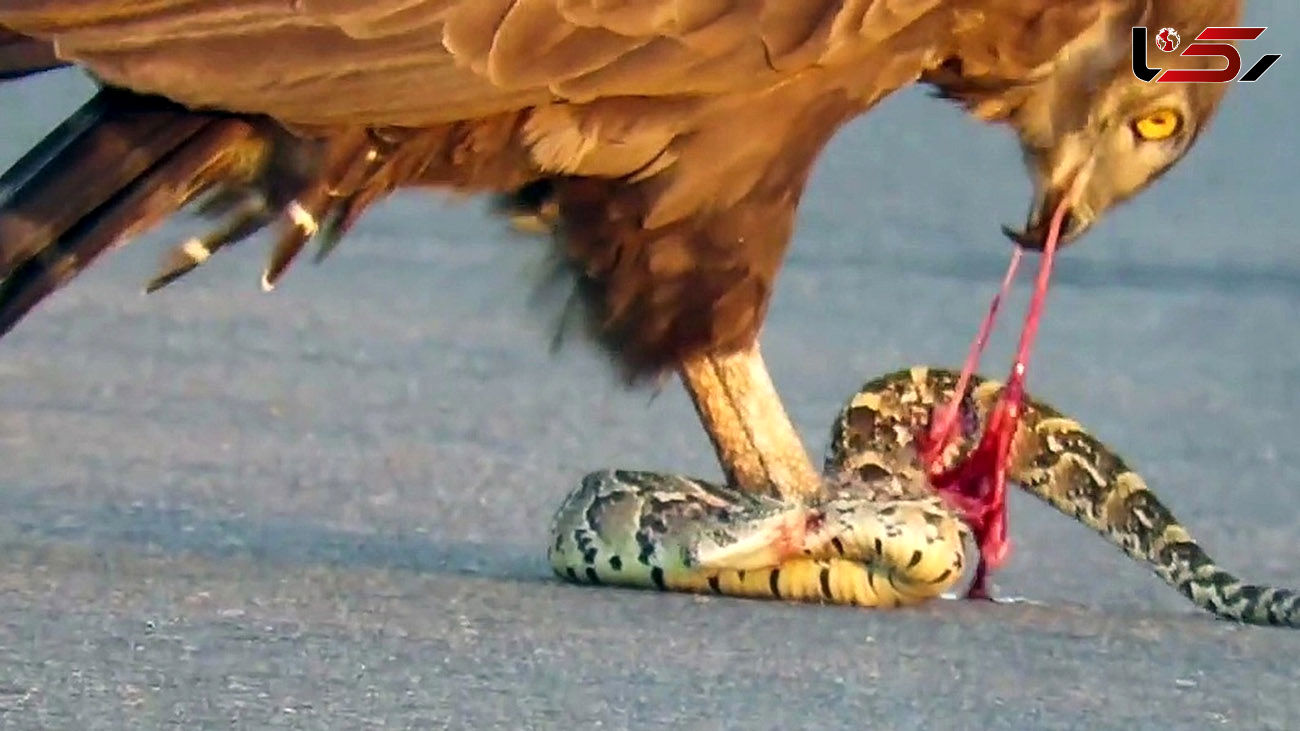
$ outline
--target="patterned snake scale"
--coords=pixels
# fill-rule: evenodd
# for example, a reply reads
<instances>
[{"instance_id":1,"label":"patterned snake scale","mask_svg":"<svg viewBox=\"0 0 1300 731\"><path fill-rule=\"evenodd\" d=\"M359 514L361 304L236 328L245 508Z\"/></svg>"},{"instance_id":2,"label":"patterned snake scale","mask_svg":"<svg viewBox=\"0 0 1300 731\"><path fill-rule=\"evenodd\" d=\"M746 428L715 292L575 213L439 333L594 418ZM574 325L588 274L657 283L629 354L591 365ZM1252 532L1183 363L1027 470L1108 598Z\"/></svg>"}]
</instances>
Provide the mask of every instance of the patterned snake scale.
<instances>
[{"instance_id":1,"label":"patterned snake scale","mask_svg":"<svg viewBox=\"0 0 1300 731\"><path fill-rule=\"evenodd\" d=\"M953 397L958 374L949 370L916 366L869 381L841 411L833 427L824 467L825 486L821 494L795 503L676 475L616 470L593 472L568 496L554 517L548 556L556 575L574 582L878 607L918 604L947 591L962 576L969 530L926 483L913 438L928 422L933 408ZM1012 447L1007 479L1103 535L1133 558L1150 563L1157 575L1202 608L1219 617L1254 624L1300 627L1300 594L1290 590L1247 584L1217 566L1125 461L1074 421L1027 395ZM978 376L961 406L962 434L943 456L944 465L954 465L976 442L1003 385Z\"/></svg>"}]
</instances>

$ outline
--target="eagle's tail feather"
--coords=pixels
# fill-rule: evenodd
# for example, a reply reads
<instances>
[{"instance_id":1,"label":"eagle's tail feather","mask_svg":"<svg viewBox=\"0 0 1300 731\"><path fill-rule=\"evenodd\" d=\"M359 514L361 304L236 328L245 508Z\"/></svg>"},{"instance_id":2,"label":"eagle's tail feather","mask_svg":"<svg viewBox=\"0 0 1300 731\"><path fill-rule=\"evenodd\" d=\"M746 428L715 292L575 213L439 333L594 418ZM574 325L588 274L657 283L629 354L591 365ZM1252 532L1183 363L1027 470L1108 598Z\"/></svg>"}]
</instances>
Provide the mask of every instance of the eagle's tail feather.
<instances>
[{"instance_id":1,"label":"eagle's tail feather","mask_svg":"<svg viewBox=\"0 0 1300 731\"><path fill-rule=\"evenodd\" d=\"M157 224L209 188L248 173L250 156L257 159L265 146L254 126L237 118L192 112L162 100L105 88L0 177L0 317L0 336L8 331L37 303L73 278L110 247Z\"/></svg>"},{"instance_id":2,"label":"eagle's tail feather","mask_svg":"<svg viewBox=\"0 0 1300 731\"><path fill-rule=\"evenodd\" d=\"M77 139L96 123L101 113L102 101L97 97L84 105L62 122L37 144L11 165L0 177L0 201L7 200L10 192L23 184L71 143Z\"/></svg>"},{"instance_id":3,"label":"eagle's tail feather","mask_svg":"<svg viewBox=\"0 0 1300 731\"><path fill-rule=\"evenodd\" d=\"M68 62L61 60L56 56L53 43L47 40L35 39L0 27L0 81L15 79L68 65Z\"/></svg>"}]
</instances>

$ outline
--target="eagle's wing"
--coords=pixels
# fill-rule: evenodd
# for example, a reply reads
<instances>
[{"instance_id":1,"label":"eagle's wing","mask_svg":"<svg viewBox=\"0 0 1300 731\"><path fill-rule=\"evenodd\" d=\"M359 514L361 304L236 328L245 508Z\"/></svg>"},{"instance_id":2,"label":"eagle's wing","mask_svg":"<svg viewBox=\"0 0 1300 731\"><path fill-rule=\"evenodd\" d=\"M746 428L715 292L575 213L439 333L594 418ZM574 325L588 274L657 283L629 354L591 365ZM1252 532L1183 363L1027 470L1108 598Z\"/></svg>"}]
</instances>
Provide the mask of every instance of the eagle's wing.
<instances>
[{"instance_id":1,"label":"eagle's wing","mask_svg":"<svg viewBox=\"0 0 1300 731\"><path fill-rule=\"evenodd\" d=\"M59 57L83 65L105 81L165 96L188 105L270 114L288 122L416 126L512 110L556 99L576 101L619 95L675 95L718 92L771 84L775 76L829 60L843 48L859 54L865 45L889 37L945 0L365 0L225 0L218 2L171 0L126 4L113 0L8 0L0 10L0 25L55 43Z\"/></svg>"},{"instance_id":2,"label":"eagle's wing","mask_svg":"<svg viewBox=\"0 0 1300 731\"><path fill-rule=\"evenodd\" d=\"M157 223L208 186L244 181L248 157L268 162L273 216L309 207L307 221L324 220L340 194L348 222L380 195L410 184L502 192L535 182L551 185L548 201L564 214L563 258L572 264L597 332L635 371L652 372L693 353L733 351L754 341L793 229L799 198L821 148L840 125L943 60L953 73L1015 78L1050 57L1105 7L1131 0L136 0L0 0L0 26L54 45L56 54L129 91L106 90L0 178L0 333L121 238ZM148 91L189 106L272 115L288 127L322 124L312 178L301 181L297 154L272 155L263 121L183 109L136 95ZM276 248L265 274L270 282L301 247L307 226L298 217ZM356 128L391 125L418 129L378 131L399 146L385 159Z\"/></svg>"}]
</instances>

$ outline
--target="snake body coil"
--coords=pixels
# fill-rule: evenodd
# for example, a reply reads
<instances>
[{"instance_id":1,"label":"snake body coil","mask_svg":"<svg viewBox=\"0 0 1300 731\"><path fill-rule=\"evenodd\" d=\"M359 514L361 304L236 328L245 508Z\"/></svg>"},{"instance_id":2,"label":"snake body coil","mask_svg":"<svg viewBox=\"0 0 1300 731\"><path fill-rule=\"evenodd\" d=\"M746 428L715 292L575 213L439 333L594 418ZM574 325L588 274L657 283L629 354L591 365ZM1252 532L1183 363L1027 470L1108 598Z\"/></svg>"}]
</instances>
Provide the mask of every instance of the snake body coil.
<instances>
[{"instance_id":1,"label":"snake body coil","mask_svg":"<svg viewBox=\"0 0 1300 731\"><path fill-rule=\"evenodd\" d=\"M820 494L793 503L728 487L676 475L615 470L590 473L556 511L548 557L556 574L574 582L881 607L915 604L938 596L962 577L968 528L927 483L913 437L928 424L934 408L952 398L959 374L945 369L916 367L875 378L854 395L835 420L824 466L825 486ZM1157 575L1202 608L1219 617L1246 623L1300 627L1300 595L1291 590L1247 584L1216 565L1125 461L1076 422L1027 396L1012 445L1007 479L1103 535L1133 558L1148 563ZM945 465L955 465L977 441L1003 386L978 376L961 405L962 434L941 458Z\"/></svg>"}]
</instances>

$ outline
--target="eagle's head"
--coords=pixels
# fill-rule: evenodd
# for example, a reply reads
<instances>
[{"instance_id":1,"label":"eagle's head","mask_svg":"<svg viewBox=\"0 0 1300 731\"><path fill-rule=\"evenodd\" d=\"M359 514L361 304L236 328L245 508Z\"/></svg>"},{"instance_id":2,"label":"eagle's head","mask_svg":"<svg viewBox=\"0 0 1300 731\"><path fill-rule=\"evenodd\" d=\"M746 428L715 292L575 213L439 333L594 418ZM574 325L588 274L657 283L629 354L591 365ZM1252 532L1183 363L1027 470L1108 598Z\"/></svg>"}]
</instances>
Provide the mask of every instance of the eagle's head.
<instances>
[{"instance_id":1,"label":"eagle's head","mask_svg":"<svg viewBox=\"0 0 1300 731\"><path fill-rule=\"evenodd\" d=\"M1024 247L1042 248L1053 212L1064 199L1067 209L1060 240L1062 245L1077 239L1107 211L1143 190L1185 156L1210 122L1229 83L1161 83L1141 81L1133 72L1132 27L1146 25L1148 66L1166 68L1223 68L1224 58L1178 55L1204 27L1237 25L1241 4L1222 0L1137 0L1092 5L1094 13L1084 22L1064 9L1054 19L1047 10L1036 22L1074 22L1078 32L1043 61L1017 75L1005 59L983 66L988 71L972 73L961 57L928 77L942 95L962 101L978 117L1007 123L1016 130L1035 192L1024 229L1003 228L1007 235ZM1162 27L1174 27L1187 42L1174 53L1166 53L1156 48L1155 36Z\"/></svg>"}]
</instances>

